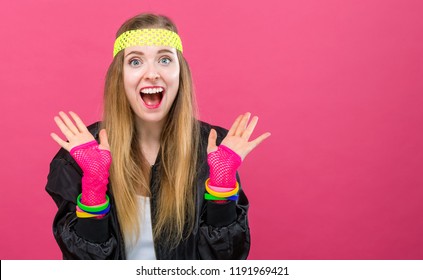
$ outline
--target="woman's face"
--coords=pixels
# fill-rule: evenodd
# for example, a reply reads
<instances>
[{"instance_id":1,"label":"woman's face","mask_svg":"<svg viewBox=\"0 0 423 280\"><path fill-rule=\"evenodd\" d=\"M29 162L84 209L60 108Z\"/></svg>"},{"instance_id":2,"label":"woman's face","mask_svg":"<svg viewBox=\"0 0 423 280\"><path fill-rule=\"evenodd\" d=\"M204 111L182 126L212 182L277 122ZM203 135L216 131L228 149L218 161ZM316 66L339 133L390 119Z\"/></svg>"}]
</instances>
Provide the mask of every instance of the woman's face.
<instances>
[{"instance_id":1,"label":"woman's face","mask_svg":"<svg viewBox=\"0 0 423 280\"><path fill-rule=\"evenodd\" d=\"M159 46L135 46L124 49L124 55L123 78L125 91L131 107L142 123L163 123L176 97L179 86L179 80L180 66L175 48Z\"/></svg>"}]
</instances>

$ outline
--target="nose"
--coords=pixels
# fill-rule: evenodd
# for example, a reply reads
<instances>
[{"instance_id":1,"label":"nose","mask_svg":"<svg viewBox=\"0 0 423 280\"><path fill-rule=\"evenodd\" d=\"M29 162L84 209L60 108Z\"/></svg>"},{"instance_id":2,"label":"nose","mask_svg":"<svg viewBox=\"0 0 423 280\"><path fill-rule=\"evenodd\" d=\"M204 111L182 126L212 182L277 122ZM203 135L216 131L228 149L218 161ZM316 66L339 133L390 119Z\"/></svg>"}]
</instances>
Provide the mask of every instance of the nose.
<instances>
[{"instance_id":1,"label":"nose","mask_svg":"<svg viewBox=\"0 0 423 280\"><path fill-rule=\"evenodd\" d=\"M147 69L146 73L145 74L145 78L149 80L156 80L160 78L160 74L159 73L154 65L150 65Z\"/></svg>"}]
</instances>

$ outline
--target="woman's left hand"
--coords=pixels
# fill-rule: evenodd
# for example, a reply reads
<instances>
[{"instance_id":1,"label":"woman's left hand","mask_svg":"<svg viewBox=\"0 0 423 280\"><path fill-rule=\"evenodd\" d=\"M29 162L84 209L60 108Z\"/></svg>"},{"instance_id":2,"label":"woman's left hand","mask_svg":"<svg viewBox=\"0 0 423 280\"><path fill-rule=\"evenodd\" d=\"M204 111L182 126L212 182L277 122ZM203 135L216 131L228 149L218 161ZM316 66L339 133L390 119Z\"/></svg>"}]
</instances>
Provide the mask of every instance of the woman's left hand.
<instances>
[{"instance_id":1,"label":"woman's left hand","mask_svg":"<svg viewBox=\"0 0 423 280\"><path fill-rule=\"evenodd\" d=\"M251 114L249 113L245 113L237 118L228 132L227 136L223 139L222 144L229 148L240 156L243 161L247 155L263 141L268 138L271 134L267 132L259 136L255 139L249 142L249 139L253 132L256 126L259 118L255 116L249 121ZM217 136L216 130L212 129L209 134L207 152L208 154L217 150L216 142Z\"/></svg>"}]
</instances>

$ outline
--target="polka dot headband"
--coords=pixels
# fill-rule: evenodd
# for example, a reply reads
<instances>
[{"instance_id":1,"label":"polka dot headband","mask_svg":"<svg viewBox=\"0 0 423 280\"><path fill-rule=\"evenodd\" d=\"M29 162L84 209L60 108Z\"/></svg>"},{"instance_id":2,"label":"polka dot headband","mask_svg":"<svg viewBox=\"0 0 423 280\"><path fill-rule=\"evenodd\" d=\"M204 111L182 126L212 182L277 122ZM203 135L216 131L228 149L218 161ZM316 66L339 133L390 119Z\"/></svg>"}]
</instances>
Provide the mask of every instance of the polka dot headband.
<instances>
[{"instance_id":1,"label":"polka dot headband","mask_svg":"<svg viewBox=\"0 0 423 280\"><path fill-rule=\"evenodd\" d=\"M177 33L169 30L163 29L138 29L136 30L130 30L123 33L117 38L114 44L114 48L113 57L122 50L128 47L135 46L166 46L175 48L180 51L183 52L181 40Z\"/></svg>"}]
</instances>

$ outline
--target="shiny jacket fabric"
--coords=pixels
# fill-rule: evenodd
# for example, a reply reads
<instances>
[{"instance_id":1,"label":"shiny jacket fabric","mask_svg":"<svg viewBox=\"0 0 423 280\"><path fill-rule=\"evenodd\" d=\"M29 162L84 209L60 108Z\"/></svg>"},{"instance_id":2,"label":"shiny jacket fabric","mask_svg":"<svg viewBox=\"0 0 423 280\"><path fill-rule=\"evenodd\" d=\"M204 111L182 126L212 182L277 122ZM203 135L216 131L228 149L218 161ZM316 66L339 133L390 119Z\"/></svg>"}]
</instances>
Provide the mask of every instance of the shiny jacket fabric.
<instances>
[{"instance_id":1,"label":"shiny jacket fabric","mask_svg":"<svg viewBox=\"0 0 423 280\"><path fill-rule=\"evenodd\" d=\"M155 237L154 244L157 259L246 259L248 255L250 246L250 234L247 215L248 207L248 201L240 185L239 198L237 202L233 201L220 204L204 200L205 182L209 175L209 168L207 162L207 145L208 137L211 127L217 131L219 144L228 132L224 129L201 122L200 147L198 165L198 173L196 183L197 192L196 203L196 220L192 233L174 249L164 246L159 237ZM126 259L124 240L120 229L112 193L108 187L111 206L110 212L103 219L81 219L76 217L75 209L77 196L81 193L81 184L82 172L77 164L66 150L61 149L51 161L46 190L56 203L58 210L53 222L53 230L54 236L63 254L64 259ZM152 223L154 223L160 174L160 157L153 166L150 186L152 195L151 200ZM99 123L95 123L89 127L90 132L98 139Z\"/></svg>"}]
</instances>

